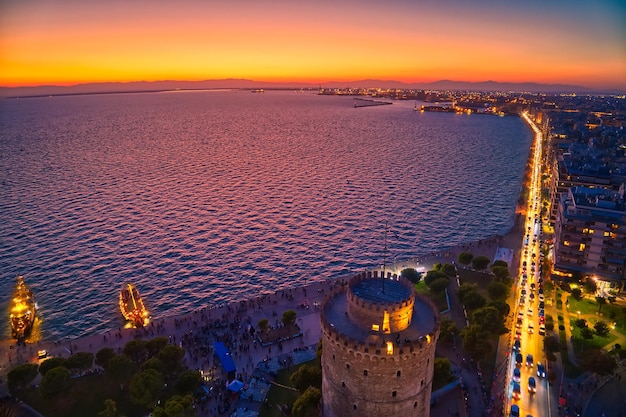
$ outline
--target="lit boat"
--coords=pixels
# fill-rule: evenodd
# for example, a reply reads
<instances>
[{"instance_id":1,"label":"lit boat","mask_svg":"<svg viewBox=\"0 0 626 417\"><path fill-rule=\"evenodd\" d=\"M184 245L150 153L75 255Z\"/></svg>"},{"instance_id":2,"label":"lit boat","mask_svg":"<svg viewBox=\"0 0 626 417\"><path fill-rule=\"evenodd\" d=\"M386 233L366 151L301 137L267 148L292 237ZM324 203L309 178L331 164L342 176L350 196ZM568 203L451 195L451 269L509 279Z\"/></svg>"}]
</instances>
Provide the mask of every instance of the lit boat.
<instances>
[{"instance_id":1,"label":"lit boat","mask_svg":"<svg viewBox=\"0 0 626 417\"><path fill-rule=\"evenodd\" d=\"M36 312L35 298L30 288L26 285L22 276L17 276L17 282L10 305L10 321L13 337L19 340L22 340L29 335L34 323Z\"/></svg>"},{"instance_id":2,"label":"lit boat","mask_svg":"<svg viewBox=\"0 0 626 417\"><path fill-rule=\"evenodd\" d=\"M148 324L149 315L140 296L138 291L134 285L129 283L124 285L120 291L119 300L120 309L125 319L130 322L136 327L142 327Z\"/></svg>"}]
</instances>

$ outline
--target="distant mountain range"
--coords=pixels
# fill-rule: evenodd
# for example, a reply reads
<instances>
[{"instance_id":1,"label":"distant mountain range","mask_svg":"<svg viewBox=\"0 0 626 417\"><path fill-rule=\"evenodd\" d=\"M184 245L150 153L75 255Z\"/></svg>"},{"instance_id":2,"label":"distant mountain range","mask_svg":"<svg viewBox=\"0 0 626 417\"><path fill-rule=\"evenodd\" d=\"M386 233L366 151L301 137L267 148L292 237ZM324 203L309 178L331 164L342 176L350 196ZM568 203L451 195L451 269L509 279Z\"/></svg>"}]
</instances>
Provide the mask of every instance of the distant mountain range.
<instances>
[{"instance_id":1,"label":"distant mountain range","mask_svg":"<svg viewBox=\"0 0 626 417\"><path fill-rule=\"evenodd\" d=\"M329 88L387 88L435 90L499 91L558 93L597 94L613 94L624 93L617 91L599 91L580 86L559 84L517 83L489 81L479 82L474 82L443 80L427 83L408 83L392 80L380 80L370 79L346 82L326 82L322 84L290 82L266 82L242 79L223 79L219 80L189 81L179 81L169 80L149 82L144 81L134 82L113 82L80 84L68 86L58 86L0 87L0 97L23 97L57 95L96 94L177 90L224 89L230 88L239 89L257 88L274 89L288 89L295 88L316 89L320 87Z\"/></svg>"}]
</instances>

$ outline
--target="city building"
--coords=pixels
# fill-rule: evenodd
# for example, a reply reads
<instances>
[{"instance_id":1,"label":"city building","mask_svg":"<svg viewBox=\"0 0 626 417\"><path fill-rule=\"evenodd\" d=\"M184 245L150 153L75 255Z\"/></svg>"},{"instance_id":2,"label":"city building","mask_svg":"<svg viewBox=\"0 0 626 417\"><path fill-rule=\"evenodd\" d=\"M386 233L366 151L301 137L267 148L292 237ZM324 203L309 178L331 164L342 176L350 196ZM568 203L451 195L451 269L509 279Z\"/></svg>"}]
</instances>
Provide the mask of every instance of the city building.
<instances>
[{"instance_id":1,"label":"city building","mask_svg":"<svg viewBox=\"0 0 626 417\"><path fill-rule=\"evenodd\" d=\"M439 333L439 317L436 309L430 301L416 294L411 282L390 272L385 275L379 271L368 271L352 277L347 284L330 294L322 306L321 314L322 338L322 397L324 417L342 417L416 416L429 417L436 343Z\"/></svg>"},{"instance_id":2,"label":"city building","mask_svg":"<svg viewBox=\"0 0 626 417\"><path fill-rule=\"evenodd\" d=\"M617 192L600 188L582 187L583 186L569 188L567 194L562 196L555 225L554 246L554 272L562 275L577 273L584 277L593 278L604 281L610 281L613 287L619 290L623 289L626 278L626 207L624 197L625 185L623 184Z\"/></svg>"}]
</instances>

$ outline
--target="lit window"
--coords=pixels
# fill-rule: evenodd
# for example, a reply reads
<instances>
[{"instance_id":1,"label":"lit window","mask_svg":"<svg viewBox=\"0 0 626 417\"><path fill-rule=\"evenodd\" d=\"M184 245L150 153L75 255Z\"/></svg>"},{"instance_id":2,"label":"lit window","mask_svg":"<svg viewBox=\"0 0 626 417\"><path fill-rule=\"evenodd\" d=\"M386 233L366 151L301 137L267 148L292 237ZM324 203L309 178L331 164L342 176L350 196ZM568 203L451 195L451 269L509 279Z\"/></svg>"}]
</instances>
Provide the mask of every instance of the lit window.
<instances>
[{"instance_id":1,"label":"lit window","mask_svg":"<svg viewBox=\"0 0 626 417\"><path fill-rule=\"evenodd\" d=\"M387 341L386 343L387 349L387 354L389 355L393 355L393 343L391 341Z\"/></svg>"},{"instance_id":2,"label":"lit window","mask_svg":"<svg viewBox=\"0 0 626 417\"><path fill-rule=\"evenodd\" d=\"M383 332L386 333L390 333L390 320L389 313L386 311L384 311L383 324Z\"/></svg>"},{"instance_id":3,"label":"lit window","mask_svg":"<svg viewBox=\"0 0 626 417\"><path fill-rule=\"evenodd\" d=\"M584 251L585 247L586 247L584 243L581 243L579 247L579 251Z\"/></svg>"},{"instance_id":4,"label":"lit window","mask_svg":"<svg viewBox=\"0 0 626 417\"><path fill-rule=\"evenodd\" d=\"M610 236L610 232L606 231L604 233L604 237L606 237Z\"/></svg>"},{"instance_id":5,"label":"lit window","mask_svg":"<svg viewBox=\"0 0 626 417\"><path fill-rule=\"evenodd\" d=\"M564 241L563 244L565 246L570 246L570 242L568 241Z\"/></svg>"},{"instance_id":6,"label":"lit window","mask_svg":"<svg viewBox=\"0 0 626 417\"><path fill-rule=\"evenodd\" d=\"M373 324L371 329L374 331L379 331L380 327L378 324Z\"/></svg>"},{"instance_id":7,"label":"lit window","mask_svg":"<svg viewBox=\"0 0 626 417\"><path fill-rule=\"evenodd\" d=\"M594 230L593 229L589 229L589 234L594 234Z\"/></svg>"}]
</instances>

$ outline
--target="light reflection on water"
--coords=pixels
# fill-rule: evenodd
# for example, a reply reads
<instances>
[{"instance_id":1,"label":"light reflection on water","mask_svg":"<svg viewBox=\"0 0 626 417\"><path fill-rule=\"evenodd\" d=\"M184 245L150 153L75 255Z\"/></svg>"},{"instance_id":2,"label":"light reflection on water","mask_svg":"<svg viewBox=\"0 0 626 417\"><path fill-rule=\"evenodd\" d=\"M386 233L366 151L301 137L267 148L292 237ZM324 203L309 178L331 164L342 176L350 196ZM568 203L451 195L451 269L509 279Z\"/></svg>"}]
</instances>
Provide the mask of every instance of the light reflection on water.
<instances>
[{"instance_id":1,"label":"light reflection on water","mask_svg":"<svg viewBox=\"0 0 626 417\"><path fill-rule=\"evenodd\" d=\"M50 339L94 333L124 325L117 304L118 291L127 280L137 285L153 317L189 312L197 308L334 277L382 263L384 223L392 228L389 257L405 258L507 231L512 223L532 133L518 118L412 112L413 102L398 102L393 105L355 109L352 98L281 92L258 94L237 91L166 94L143 94L58 97L0 101L0 254L1 294L10 294L11 284L18 273L26 276L40 304L42 338Z\"/></svg>"}]
</instances>

